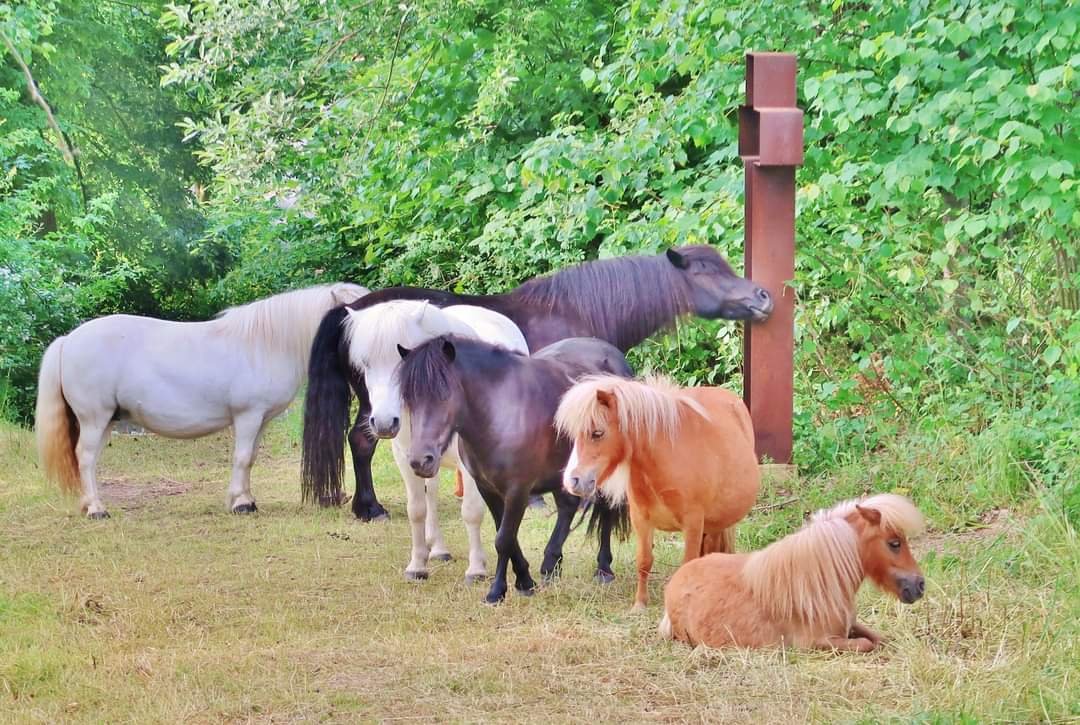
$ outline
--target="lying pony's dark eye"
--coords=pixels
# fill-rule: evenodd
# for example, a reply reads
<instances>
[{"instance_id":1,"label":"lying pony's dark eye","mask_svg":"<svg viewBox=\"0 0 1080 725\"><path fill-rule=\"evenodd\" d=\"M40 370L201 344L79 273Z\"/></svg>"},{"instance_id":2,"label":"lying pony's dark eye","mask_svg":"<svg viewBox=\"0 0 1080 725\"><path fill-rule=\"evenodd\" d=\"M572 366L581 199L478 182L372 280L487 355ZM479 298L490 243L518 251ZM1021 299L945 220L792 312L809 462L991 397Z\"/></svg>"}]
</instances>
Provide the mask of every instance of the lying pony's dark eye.
<instances>
[{"instance_id":1,"label":"lying pony's dark eye","mask_svg":"<svg viewBox=\"0 0 1080 725\"><path fill-rule=\"evenodd\" d=\"M894 551L899 551L901 547L901 543L899 539L892 539L887 542L890 549Z\"/></svg>"},{"instance_id":2,"label":"lying pony's dark eye","mask_svg":"<svg viewBox=\"0 0 1080 725\"><path fill-rule=\"evenodd\" d=\"M598 429L591 431L591 436L592 440L598 440L603 438L605 434L605 431Z\"/></svg>"}]
</instances>

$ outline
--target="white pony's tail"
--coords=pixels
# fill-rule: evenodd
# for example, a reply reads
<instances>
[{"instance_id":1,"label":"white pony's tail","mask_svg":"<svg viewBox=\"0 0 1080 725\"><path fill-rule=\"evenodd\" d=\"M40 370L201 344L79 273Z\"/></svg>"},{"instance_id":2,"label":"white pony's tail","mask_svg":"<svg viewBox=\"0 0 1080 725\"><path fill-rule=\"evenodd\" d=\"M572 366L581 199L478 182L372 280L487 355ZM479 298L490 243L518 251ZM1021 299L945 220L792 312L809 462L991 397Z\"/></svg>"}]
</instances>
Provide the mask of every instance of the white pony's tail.
<instances>
[{"instance_id":1,"label":"white pony's tail","mask_svg":"<svg viewBox=\"0 0 1080 725\"><path fill-rule=\"evenodd\" d=\"M64 338L60 337L49 345L43 357L39 375L35 417L35 430L39 459L47 479L58 482L62 489L69 493L76 493L82 488L75 448L78 438L78 421L63 395L61 376L61 352Z\"/></svg>"},{"instance_id":2,"label":"white pony's tail","mask_svg":"<svg viewBox=\"0 0 1080 725\"><path fill-rule=\"evenodd\" d=\"M664 614L658 626L659 633L664 638L669 640L673 639L672 624L669 616L665 608Z\"/></svg>"}]
</instances>

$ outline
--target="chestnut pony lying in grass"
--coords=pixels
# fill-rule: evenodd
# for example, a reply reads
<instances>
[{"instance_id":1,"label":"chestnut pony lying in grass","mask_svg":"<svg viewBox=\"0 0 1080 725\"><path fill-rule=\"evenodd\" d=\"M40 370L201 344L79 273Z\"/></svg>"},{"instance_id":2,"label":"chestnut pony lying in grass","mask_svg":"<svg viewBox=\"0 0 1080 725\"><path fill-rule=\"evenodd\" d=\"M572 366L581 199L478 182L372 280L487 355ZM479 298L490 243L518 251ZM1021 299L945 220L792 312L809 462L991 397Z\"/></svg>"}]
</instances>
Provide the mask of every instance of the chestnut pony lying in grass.
<instances>
[{"instance_id":1,"label":"chestnut pony lying in grass","mask_svg":"<svg viewBox=\"0 0 1080 725\"><path fill-rule=\"evenodd\" d=\"M760 482L751 419L742 400L729 391L715 387L682 388L662 379L638 381L612 376L588 376L565 393L556 414L556 427L575 444L563 475L563 487L573 495L587 497L598 491L614 506L629 502L630 520L637 539L638 583L634 607L641 610L647 603L647 582L653 562L652 547L654 530L683 532L685 543L683 564L704 554L734 551L734 525L748 513L756 499Z\"/></svg>"},{"instance_id":2,"label":"chestnut pony lying in grass","mask_svg":"<svg viewBox=\"0 0 1080 725\"><path fill-rule=\"evenodd\" d=\"M665 589L665 613L659 627L662 635L694 645L752 647L787 646L869 652L881 642L881 636L855 620L855 595L866 577L882 590L909 604L922 597L925 581L909 549L907 538L920 532L924 525L922 514L905 497L885 493L861 501L851 500L817 513L802 529L752 554L711 554L680 567Z\"/></svg>"}]
</instances>

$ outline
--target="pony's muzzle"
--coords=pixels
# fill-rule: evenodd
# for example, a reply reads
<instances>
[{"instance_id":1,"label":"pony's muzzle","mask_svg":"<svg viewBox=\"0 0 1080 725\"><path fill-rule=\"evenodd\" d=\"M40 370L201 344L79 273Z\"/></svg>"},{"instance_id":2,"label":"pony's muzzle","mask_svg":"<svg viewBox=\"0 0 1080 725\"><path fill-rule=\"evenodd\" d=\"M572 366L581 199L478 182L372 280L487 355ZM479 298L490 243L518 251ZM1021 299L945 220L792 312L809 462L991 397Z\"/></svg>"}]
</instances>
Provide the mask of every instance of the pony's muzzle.
<instances>
[{"instance_id":1,"label":"pony's muzzle","mask_svg":"<svg viewBox=\"0 0 1080 725\"><path fill-rule=\"evenodd\" d=\"M385 439L395 438L400 429L400 419L398 416L388 417L380 417L373 415L369 417L369 426L372 431L378 438Z\"/></svg>"},{"instance_id":2,"label":"pony's muzzle","mask_svg":"<svg viewBox=\"0 0 1080 725\"><path fill-rule=\"evenodd\" d=\"M572 475L567 475L564 479L564 487L567 492L581 498L589 498L595 493L596 487L596 483L595 476L589 475L582 476Z\"/></svg>"},{"instance_id":3,"label":"pony's muzzle","mask_svg":"<svg viewBox=\"0 0 1080 725\"><path fill-rule=\"evenodd\" d=\"M909 604L914 602L921 598L925 591L925 580L923 576L919 575L907 576L897 577L897 583L899 591L899 597L902 602Z\"/></svg>"},{"instance_id":4,"label":"pony's muzzle","mask_svg":"<svg viewBox=\"0 0 1080 725\"><path fill-rule=\"evenodd\" d=\"M439 460L433 453L428 453L419 457L410 459L410 465L415 474L423 478L434 478L438 471Z\"/></svg>"},{"instance_id":5,"label":"pony's muzzle","mask_svg":"<svg viewBox=\"0 0 1080 725\"><path fill-rule=\"evenodd\" d=\"M759 322L767 319L771 313L774 307L774 303L771 294L763 288L759 287L754 294L754 301L748 306L752 315L752 319Z\"/></svg>"}]
</instances>

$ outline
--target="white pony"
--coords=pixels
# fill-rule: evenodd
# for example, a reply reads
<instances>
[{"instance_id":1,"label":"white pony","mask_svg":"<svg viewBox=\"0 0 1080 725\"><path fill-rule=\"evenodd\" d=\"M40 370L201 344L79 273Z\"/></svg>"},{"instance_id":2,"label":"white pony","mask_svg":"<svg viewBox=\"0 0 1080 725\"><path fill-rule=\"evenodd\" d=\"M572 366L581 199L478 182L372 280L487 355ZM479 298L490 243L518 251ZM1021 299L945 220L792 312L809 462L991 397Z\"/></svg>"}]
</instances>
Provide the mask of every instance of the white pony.
<instances>
[{"instance_id":1,"label":"white pony","mask_svg":"<svg viewBox=\"0 0 1080 725\"><path fill-rule=\"evenodd\" d=\"M438 479L422 479L414 473L408 461L410 434L407 412L403 410L396 371L401 359L398 346L411 349L439 335L452 334L484 341L528 354L526 340L517 326L508 318L489 309L467 305L457 305L440 308L423 301L401 300L383 303L358 311L349 310L343 337L348 346L350 363L355 370L363 375L371 404L370 427L381 438L395 437L392 444L394 458L405 483L412 541L411 557L404 574L409 579L427 579L429 558L448 560L450 556L438 525L437 506ZM462 516L469 538L469 564L465 579L471 582L486 576L486 557L479 537L485 506L472 475L459 464L456 441L449 446L441 464L445 468L460 468L463 480Z\"/></svg>"},{"instance_id":2,"label":"white pony","mask_svg":"<svg viewBox=\"0 0 1080 725\"><path fill-rule=\"evenodd\" d=\"M82 490L81 509L92 519L109 517L97 490L96 465L112 421L129 418L154 433L173 438L197 438L233 425L235 442L227 505L234 514L257 511L250 489L250 470L260 437L268 421L286 409L306 375L312 339L326 311L366 295L366 288L342 282L289 292L227 310L209 322L174 322L129 315L112 315L91 320L50 344L43 358L39 377L35 422L38 451L45 474L70 492Z\"/></svg>"}]
</instances>

